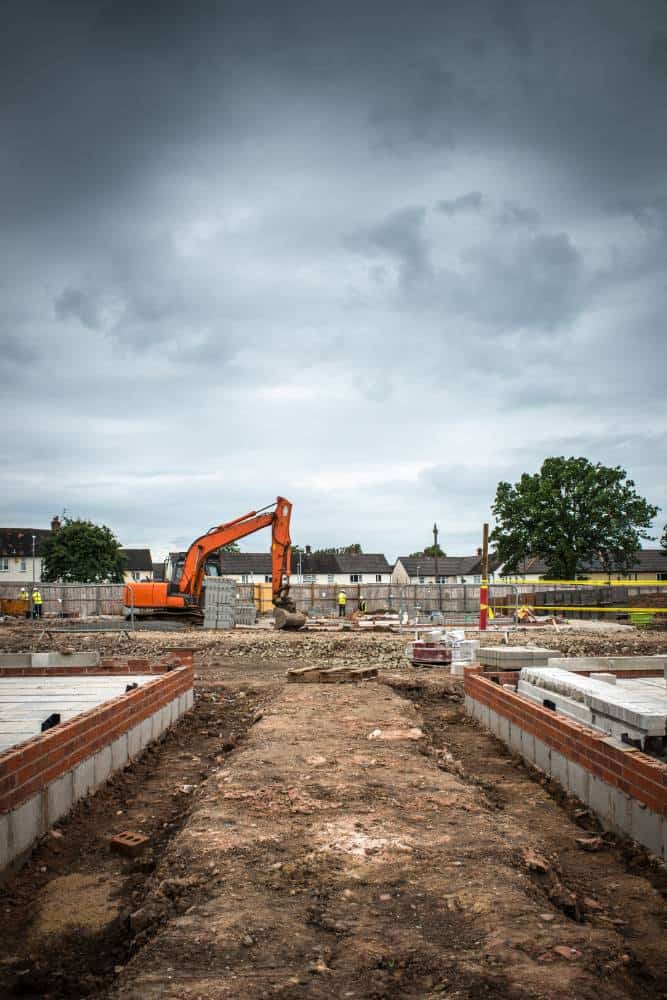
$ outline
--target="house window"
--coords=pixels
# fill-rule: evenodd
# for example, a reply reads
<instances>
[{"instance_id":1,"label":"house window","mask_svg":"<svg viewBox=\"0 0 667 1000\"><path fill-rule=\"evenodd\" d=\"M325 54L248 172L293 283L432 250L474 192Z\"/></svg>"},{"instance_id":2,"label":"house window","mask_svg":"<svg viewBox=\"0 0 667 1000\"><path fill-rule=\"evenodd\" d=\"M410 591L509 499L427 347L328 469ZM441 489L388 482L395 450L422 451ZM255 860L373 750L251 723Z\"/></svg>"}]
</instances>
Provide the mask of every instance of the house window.
<instances>
[{"instance_id":1,"label":"house window","mask_svg":"<svg viewBox=\"0 0 667 1000\"><path fill-rule=\"evenodd\" d=\"M481 576L477 575L476 574L473 578L473 582L476 584L480 584L481 582Z\"/></svg>"},{"instance_id":2,"label":"house window","mask_svg":"<svg viewBox=\"0 0 667 1000\"><path fill-rule=\"evenodd\" d=\"M448 578L446 577L448 576L438 576L436 580L437 583L442 584L447 583Z\"/></svg>"},{"instance_id":3,"label":"house window","mask_svg":"<svg viewBox=\"0 0 667 1000\"><path fill-rule=\"evenodd\" d=\"M362 575L360 574L351 574L350 577L350 583L361 583L362 581Z\"/></svg>"},{"instance_id":4,"label":"house window","mask_svg":"<svg viewBox=\"0 0 667 1000\"><path fill-rule=\"evenodd\" d=\"M9 572L9 559L6 557L0 557L0 572Z\"/></svg>"},{"instance_id":5,"label":"house window","mask_svg":"<svg viewBox=\"0 0 667 1000\"><path fill-rule=\"evenodd\" d=\"M304 584L307 583L315 583L316 579L314 574L304 574L303 576L303 580Z\"/></svg>"},{"instance_id":6,"label":"house window","mask_svg":"<svg viewBox=\"0 0 667 1000\"><path fill-rule=\"evenodd\" d=\"M327 579L328 584L334 584L335 580L335 578L334 574L328 574Z\"/></svg>"},{"instance_id":7,"label":"house window","mask_svg":"<svg viewBox=\"0 0 667 1000\"><path fill-rule=\"evenodd\" d=\"M657 573L657 580L660 581L667 581L667 573Z\"/></svg>"},{"instance_id":8,"label":"house window","mask_svg":"<svg viewBox=\"0 0 667 1000\"><path fill-rule=\"evenodd\" d=\"M382 574L376 574L376 583L381 583L382 581Z\"/></svg>"},{"instance_id":9,"label":"house window","mask_svg":"<svg viewBox=\"0 0 667 1000\"><path fill-rule=\"evenodd\" d=\"M139 571L132 571L131 577L132 576L132 581L138 581L141 579L141 575Z\"/></svg>"},{"instance_id":10,"label":"house window","mask_svg":"<svg viewBox=\"0 0 667 1000\"><path fill-rule=\"evenodd\" d=\"M241 582L242 584L246 584L249 582L249 578L248 574L242 574L241 577Z\"/></svg>"},{"instance_id":11,"label":"house window","mask_svg":"<svg viewBox=\"0 0 667 1000\"><path fill-rule=\"evenodd\" d=\"M21 559L20 562L20 572L24 573L25 572L26 572L27 567L26 563L26 559Z\"/></svg>"},{"instance_id":12,"label":"house window","mask_svg":"<svg viewBox=\"0 0 667 1000\"><path fill-rule=\"evenodd\" d=\"M272 581L272 575L268 574L270 575L265 575L264 580L265 583L271 583Z\"/></svg>"},{"instance_id":13,"label":"house window","mask_svg":"<svg viewBox=\"0 0 667 1000\"><path fill-rule=\"evenodd\" d=\"M425 582L425 577L423 576L419 576L418 581L420 584L424 584Z\"/></svg>"}]
</instances>

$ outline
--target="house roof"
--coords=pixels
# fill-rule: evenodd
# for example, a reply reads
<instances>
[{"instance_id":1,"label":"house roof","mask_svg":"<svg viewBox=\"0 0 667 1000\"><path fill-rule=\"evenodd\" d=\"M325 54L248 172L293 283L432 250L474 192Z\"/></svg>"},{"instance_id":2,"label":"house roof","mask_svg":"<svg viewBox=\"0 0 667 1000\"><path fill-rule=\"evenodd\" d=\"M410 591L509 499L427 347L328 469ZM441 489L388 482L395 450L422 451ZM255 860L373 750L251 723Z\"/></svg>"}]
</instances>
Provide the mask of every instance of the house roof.
<instances>
[{"instance_id":1,"label":"house roof","mask_svg":"<svg viewBox=\"0 0 667 1000\"><path fill-rule=\"evenodd\" d=\"M634 562L629 571L630 573L649 572L667 572L667 553L661 549L639 549L636 553ZM535 556L524 559L519 563L518 570L510 575L516 576L523 573L536 574L546 577L549 572L546 562L540 557ZM589 572L602 573L606 572L605 568L598 558L583 566L583 572Z\"/></svg>"},{"instance_id":2,"label":"house roof","mask_svg":"<svg viewBox=\"0 0 667 1000\"><path fill-rule=\"evenodd\" d=\"M23 558L32 556L32 536L35 535L35 555L40 556L42 542L52 534L51 529L19 528L0 528L0 555L7 557L16 557Z\"/></svg>"},{"instance_id":3,"label":"house roof","mask_svg":"<svg viewBox=\"0 0 667 1000\"><path fill-rule=\"evenodd\" d=\"M126 569L130 571L152 571L153 565L150 549L122 548L121 551L126 557Z\"/></svg>"},{"instance_id":4,"label":"house roof","mask_svg":"<svg viewBox=\"0 0 667 1000\"><path fill-rule=\"evenodd\" d=\"M479 555L460 556L426 557L400 556L397 561L401 563L408 576L435 576L437 571L437 576L455 576L477 574L481 573L481 559Z\"/></svg>"},{"instance_id":5,"label":"house roof","mask_svg":"<svg viewBox=\"0 0 667 1000\"><path fill-rule=\"evenodd\" d=\"M391 573L391 567L383 554L372 554L338 555L331 553L303 553L292 553L291 569L294 576L300 567L302 575L370 573L377 574L382 573L387 574ZM270 553L237 553L221 552L220 557L223 574L247 574L270 575L272 570Z\"/></svg>"},{"instance_id":6,"label":"house roof","mask_svg":"<svg viewBox=\"0 0 667 1000\"><path fill-rule=\"evenodd\" d=\"M391 566L387 561L384 554L365 554L339 555L335 557L339 567L339 572L344 573L357 573L390 574L392 570Z\"/></svg>"}]
</instances>

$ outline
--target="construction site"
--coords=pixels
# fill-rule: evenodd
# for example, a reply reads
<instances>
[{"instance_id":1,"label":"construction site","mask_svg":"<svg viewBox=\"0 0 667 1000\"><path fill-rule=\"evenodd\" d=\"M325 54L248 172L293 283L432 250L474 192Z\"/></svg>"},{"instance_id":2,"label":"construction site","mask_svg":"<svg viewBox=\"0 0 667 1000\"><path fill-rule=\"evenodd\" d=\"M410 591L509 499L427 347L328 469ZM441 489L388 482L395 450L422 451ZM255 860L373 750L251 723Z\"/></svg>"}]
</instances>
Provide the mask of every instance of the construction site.
<instances>
[{"instance_id":1,"label":"construction site","mask_svg":"<svg viewBox=\"0 0 667 1000\"><path fill-rule=\"evenodd\" d=\"M202 627L147 626L108 617L30 622L7 617L0 627L0 848L3 862L0 991L6 997L348 998L667 997L667 953L664 948L667 832L667 631L605 621L495 622L437 626L437 610L402 623L400 615L368 612L345 621L311 616L297 631L277 630L268 615L235 624L222 604Z\"/></svg>"}]
</instances>

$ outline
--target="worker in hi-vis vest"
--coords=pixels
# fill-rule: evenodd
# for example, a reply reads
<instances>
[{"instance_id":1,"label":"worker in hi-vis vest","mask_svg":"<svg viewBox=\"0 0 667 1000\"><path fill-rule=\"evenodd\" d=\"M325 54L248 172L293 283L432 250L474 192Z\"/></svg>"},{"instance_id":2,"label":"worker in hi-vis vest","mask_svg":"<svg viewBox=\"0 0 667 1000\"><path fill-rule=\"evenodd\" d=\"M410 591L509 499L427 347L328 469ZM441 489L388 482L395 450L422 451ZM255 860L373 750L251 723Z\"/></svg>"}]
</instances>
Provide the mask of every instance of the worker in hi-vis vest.
<instances>
[{"instance_id":1,"label":"worker in hi-vis vest","mask_svg":"<svg viewBox=\"0 0 667 1000\"><path fill-rule=\"evenodd\" d=\"M344 617L346 614L346 609L347 597L345 591L340 591L337 598L339 611L339 617Z\"/></svg>"},{"instance_id":2,"label":"worker in hi-vis vest","mask_svg":"<svg viewBox=\"0 0 667 1000\"><path fill-rule=\"evenodd\" d=\"M35 618L41 618L42 614L42 607L43 601L42 596L40 590L36 587L34 587L32 593L32 598L34 610L34 614Z\"/></svg>"},{"instance_id":3,"label":"worker in hi-vis vest","mask_svg":"<svg viewBox=\"0 0 667 1000\"><path fill-rule=\"evenodd\" d=\"M25 602L25 607L24 612L26 618L30 618L31 614L30 605L30 597L28 591L24 585L19 592L19 600Z\"/></svg>"}]
</instances>

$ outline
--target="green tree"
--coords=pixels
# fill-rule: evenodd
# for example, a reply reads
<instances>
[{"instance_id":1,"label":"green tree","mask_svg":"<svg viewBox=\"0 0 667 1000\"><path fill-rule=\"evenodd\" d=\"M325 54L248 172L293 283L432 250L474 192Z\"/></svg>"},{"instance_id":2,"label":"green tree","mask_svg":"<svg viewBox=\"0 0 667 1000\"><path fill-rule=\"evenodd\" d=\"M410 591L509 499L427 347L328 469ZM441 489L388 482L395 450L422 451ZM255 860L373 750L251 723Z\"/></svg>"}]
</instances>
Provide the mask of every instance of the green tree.
<instances>
[{"instance_id":1,"label":"green tree","mask_svg":"<svg viewBox=\"0 0 667 1000\"><path fill-rule=\"evenodd\" d=\"M62 526L42 542L41 551L43 561L42 580L87 583L100 583L105 582L122 583L126 559L120 548L120 544L108 527L97 525L90 521L65 517Z\"/></svg>"},{"instance_id":2,"label":"green tree","mask_svg":"<svg viewBox=\"0 0 667 1000\"><path fill-rule=\"evenodd\" d=\"M446 557L446 554L438 543L427 547L423 550L416 552L410 554L410 558L415 558L430 557L435 558Z\"/></svg>"},{"instance_id":3,"label":"green tree","mask_svg":"<svg viewBox=\"0 0 667 1000\"><path fill-rule=\"evenodd\" d=\"M667 555L667 523L663 529L663 533L661 539L661 546Z\"/></svg>"},{"instance_id":4,"label":"green tree","mask_svg":"<svg viewBox=\"0 0 667 1000\"><path fill-rule=\"evenodd\" d=\"M518 483L499 482L492 510L496 521L491 537L498 557L510 572L517 572L520 562L527 557L539 556L546 561L549 577L572 579L595 559L599 559L606 571L626 572L633 567L641 540L651 538L647 532L659 509L638 495L624 469L593 464L585 458L550 457L545 459L539 472L532 475L524 473Z\"/></svg>"}]
</instances>

